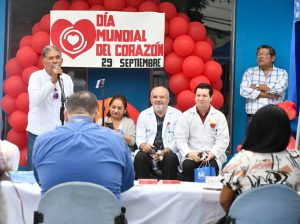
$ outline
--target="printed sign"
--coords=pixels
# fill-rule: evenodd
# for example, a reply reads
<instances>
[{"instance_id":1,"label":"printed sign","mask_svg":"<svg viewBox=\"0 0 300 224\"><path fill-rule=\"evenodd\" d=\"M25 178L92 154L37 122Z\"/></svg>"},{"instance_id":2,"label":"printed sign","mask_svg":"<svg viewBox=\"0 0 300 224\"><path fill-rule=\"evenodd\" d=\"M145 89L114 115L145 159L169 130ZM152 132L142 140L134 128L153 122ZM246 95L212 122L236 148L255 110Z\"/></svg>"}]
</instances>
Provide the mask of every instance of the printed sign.
<instances>
[{"instance_id":1,"label":"printed sign","mask_svg":"<svg viewBox=\"0 0 300 224\"><path fill-rule=\"evenodd\" d=\"M163 13L147 12L123 12L101 11L51 11L50 15L51 25L50 33L51 37L51 43L59 47L63 54L64 61L63 65L67 67L103 67L107 68L111 67L118 68L154 68L163 67L164 49L164 29L165 19Z\"/></svg>"}]
</instances>

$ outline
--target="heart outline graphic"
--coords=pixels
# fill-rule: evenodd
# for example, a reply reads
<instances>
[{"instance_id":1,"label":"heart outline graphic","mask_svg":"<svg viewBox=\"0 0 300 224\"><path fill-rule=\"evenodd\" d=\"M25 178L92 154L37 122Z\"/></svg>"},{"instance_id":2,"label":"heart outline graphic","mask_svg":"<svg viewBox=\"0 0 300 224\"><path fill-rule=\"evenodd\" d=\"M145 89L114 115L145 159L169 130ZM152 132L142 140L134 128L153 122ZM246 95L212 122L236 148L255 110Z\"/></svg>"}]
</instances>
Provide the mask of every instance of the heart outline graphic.
<instances>
[{"instance_id":1,"label":"heart outline graphic","mask_svg":"<svg viewBox=\"0 0 300 224\"><path fill-rule=\"evenodd\" d=\"M77 21L74 25L69 21L65 19L60 19L55 21L51 28L51 39L52 43L61 49L61 51L73 59L90 49L94 45L96 36L96 32L94 24L90 20L84 19ZM78 37L78 42L77 40L76 44L74 40L70 42L69 40L76 36Z\"/></svg>"}]
</instances>

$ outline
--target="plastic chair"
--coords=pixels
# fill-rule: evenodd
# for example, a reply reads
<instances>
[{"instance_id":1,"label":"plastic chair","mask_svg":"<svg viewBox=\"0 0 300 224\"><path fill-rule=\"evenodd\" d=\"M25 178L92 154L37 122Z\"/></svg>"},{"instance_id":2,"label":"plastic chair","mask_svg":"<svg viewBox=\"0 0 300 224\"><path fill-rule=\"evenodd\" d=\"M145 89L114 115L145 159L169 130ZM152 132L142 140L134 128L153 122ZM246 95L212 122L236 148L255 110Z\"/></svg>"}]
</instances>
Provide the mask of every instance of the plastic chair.
<instances>
[{"instance_id":1,"label":"plastic chair","mask_svg":"<svg viewBox=\"0 0 300 224\"><path fill-rule=\"evenodd\" d=\"M121 208L117 200L112 192L102 186L91 183L81 182L66 182L58 185L52 188L44 194L38 206L38 210L34 214L34 224L42 223L47 224L94 224L96 223L111 224L115 223L115 218L121 215Z\"/></svg>"},{"instance_id":2,"label":"plastic chair","mask_svg":"<svg viewBox=\"0 0 300 224\"><path fill-rule=\"evenodd\" d=\"M293 224L300 224L300 198L295 190L285 185L279 184L271 184L249 190L249 191L244 193L237 197L232 204L229 211L227 223L238 224L267 224L265 223L280 224L284 223Z\"/></svg>"}]
</instances>

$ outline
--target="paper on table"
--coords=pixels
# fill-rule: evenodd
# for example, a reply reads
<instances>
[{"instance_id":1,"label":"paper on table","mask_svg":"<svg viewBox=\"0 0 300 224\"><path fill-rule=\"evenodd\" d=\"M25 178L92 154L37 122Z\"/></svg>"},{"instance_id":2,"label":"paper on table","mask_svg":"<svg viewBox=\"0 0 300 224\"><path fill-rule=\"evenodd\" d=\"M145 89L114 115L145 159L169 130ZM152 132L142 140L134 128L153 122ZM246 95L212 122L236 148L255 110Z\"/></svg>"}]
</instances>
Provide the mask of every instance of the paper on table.
<instances>
[{"instance_id":1,"label":"paper on table","mask_svg":"<svg viewBox=\"0 0 300 224\"><path fill-rule=\"evenodd\" d=\"M12 182L17 183L28 183L32 184L36 183L36 180L33 174L33 171L10 171L9 174L10 177Z\"/></svg>"}]
</instances>

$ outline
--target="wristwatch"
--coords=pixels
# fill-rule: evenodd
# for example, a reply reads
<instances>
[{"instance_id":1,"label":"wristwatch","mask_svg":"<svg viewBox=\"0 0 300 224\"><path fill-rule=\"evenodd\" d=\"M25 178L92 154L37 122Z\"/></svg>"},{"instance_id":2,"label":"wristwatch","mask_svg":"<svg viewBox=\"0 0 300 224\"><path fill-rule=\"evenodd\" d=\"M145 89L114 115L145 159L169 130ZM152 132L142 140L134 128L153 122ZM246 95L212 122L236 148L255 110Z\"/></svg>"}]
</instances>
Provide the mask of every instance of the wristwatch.
<instances>
[{"instance_id":1,"label":"wristwatch","mask_svg":"<svg viewBox=\"0 0 300 224\"><path fill-rule=\"evenodd\" d=\"M256 84L256 89L259 90L259 84Z\"/></svg>"}]
</instances>

